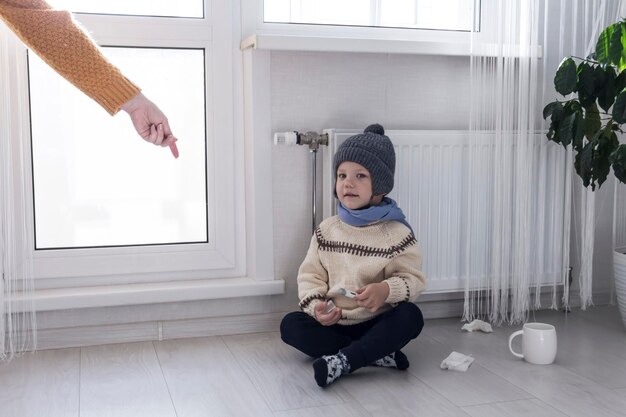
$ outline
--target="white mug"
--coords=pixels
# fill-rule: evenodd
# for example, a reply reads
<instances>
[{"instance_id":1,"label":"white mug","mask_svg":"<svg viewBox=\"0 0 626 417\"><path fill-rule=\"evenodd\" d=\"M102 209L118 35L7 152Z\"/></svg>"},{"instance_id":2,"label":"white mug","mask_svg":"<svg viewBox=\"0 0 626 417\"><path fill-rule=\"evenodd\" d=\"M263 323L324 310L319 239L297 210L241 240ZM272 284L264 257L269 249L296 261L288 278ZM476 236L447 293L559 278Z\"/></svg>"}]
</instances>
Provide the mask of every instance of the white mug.
<instances>
[{"instance_id":1,"label":"white mug","mask_svg":"<svg viewBox=\"0 0 626 417\"><path fill-rule=\"evenodd\" d=\"M557 348L557 338L555 326L544 323L525 323L522 330L514 332L509 339L509 348L512 354L530 363L544 365L553 363L556 356ZM522 354L515 352L512 347L512 341L517 335L522 335Z\"/></svg>"}]
</instances>

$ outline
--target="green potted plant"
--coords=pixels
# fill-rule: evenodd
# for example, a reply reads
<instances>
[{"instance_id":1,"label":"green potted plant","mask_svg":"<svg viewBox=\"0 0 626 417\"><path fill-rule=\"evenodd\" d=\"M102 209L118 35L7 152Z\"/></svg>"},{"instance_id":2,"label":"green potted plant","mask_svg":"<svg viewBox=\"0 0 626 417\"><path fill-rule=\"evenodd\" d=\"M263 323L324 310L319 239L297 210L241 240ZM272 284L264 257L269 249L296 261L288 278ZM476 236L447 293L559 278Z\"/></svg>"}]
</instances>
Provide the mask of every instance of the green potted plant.
<instances>
[{"instance_id":1,"label":"green potted plant","mask_svg":"<svg viewBox=\"0 0 626 417\"><path fill-rule=\"evenodd\" d=\"M554 80L555 90L564 96L576 93L571 99L557 100L546 105L543 111L544 119L550 118L550 126L546 138L567 147L572 144L575 157L575 168L585 187L599 188L606 179L612 168L616 178L622 182L626 182L626 144L619 144L617 132L623 133L622 124L626 123L626 54L626 19L604 29L598 39L595 52L586 58L570 57L564 59L557 70Z\"/></svg>"},{"instance_id":2,"label":"green potted plant","mask_svg":"<svg viewBox=\"0 0 626 417\"><path fill-rule=\"evenodd\" d=\"M597 41L595 52L586 58L572 57L565 58L559 66L554 78L554 84L557 92L565 96L565 100L557 100L546 105L543 111L544 119L550 118L550 126L546 138L567 147L571 144L575 156L574 163L576 172L580 176L585 187L600 188L612 169L617 180L626 183L626 144L620 144L618 133L623 134L622 126L626 121L626 19L609 26L603 30ZM623 246L616 241L614 256L615 285L621 317L626 327L626 254ZM626 220L625 208L616 203L614 218L615 225L625 224ZM616 184L616 202L623 201L623 185ZM625 232L617 232L620 237Z\"/></svg>"}]
</instances>

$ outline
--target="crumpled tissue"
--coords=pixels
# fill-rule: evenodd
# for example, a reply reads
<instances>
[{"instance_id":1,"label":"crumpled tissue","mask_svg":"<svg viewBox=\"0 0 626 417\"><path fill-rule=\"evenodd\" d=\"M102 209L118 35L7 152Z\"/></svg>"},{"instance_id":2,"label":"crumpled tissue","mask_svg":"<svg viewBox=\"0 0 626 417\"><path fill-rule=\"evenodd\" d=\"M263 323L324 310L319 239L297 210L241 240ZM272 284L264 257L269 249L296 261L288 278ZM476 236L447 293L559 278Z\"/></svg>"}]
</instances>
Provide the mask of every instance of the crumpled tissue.
<instances>
[{"instance_id":1,"label":"crumpled tissue","mask_svg":"<svg viewBox=\"0 0 626 417\"><path fill-rule=\"evenodd\" d=\"M487 333L493 332L492 326L488 323L481 320L475 319L475 320L462 326L462 330L465 330L469 332L474 332L472 331L478 330Z\"/></svg>"},{"instance_id":2,"label":"crumpled tissue","mask_svg":"<svg viewBox=\"0 0 626 417\"><path fill-rule=\"evenodd\" d=\"M474 360L474 358L470 356L454 351L447 357L443 360L440 366L442 369L446 369L464 372L467 370Z\"/></svg>"}]
</instances>

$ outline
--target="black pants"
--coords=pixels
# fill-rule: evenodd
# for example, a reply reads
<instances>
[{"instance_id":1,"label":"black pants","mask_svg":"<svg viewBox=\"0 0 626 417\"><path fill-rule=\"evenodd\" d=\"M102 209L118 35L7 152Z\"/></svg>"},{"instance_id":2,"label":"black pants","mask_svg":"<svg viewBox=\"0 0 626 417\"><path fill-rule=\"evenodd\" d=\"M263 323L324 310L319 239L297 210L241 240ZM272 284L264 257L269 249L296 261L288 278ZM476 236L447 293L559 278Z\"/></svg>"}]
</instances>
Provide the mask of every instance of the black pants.
<instances>
[{"instance_id":1,"label":"black pants","mask_svg":"<svg viewBox=\"0 0 626 417\"><path fill-rule=\"evenodd\" d=\"M282 340L304 353L314 358L338 353L339 349L345 355L350 363L351 371L370 364L377 360L402 348L411 340L419 336L424 324L423 317L419 308L413 303L401 302L394 308L368 321L353 325L341 325L323 326L314 318L303 312L293 312L288 314L283 318L280 328Z\"/></svg>"}]
</instances>

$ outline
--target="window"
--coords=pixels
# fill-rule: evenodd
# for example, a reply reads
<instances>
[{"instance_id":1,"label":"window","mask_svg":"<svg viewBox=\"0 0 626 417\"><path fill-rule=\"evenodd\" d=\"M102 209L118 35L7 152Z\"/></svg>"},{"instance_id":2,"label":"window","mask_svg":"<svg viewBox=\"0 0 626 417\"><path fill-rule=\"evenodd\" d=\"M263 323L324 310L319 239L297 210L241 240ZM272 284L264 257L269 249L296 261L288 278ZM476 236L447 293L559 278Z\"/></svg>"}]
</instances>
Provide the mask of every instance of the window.
<instances>
[{"instance_id":1,"label":"window","mask_svg":"<svg viewBox=\"0 0 626 417\"><path fill-rule=\"evenodd\" d=\"M38 310L172 301L282 293L285 282L273 279L272 221L266 214L271 211L271 180L260 184L249 178L261 172L256 154L248 152L244 132L241 59L234 36L239 30L234 14L236 9L230 2L191 0L184 2L143 2L142 16L132 16L129 11L120 9L126 2L89 2L89 12L75 16L102 47L104 54L165 111L179 140L180 159L175 160L168 151L145 143L137 135L124 111L113 117L61 78L12 37L6 52L9 71L0 72L0 84L13 87L0 92L14 122L7 126L9 137L31 150L22 153L21 177L26 180L26 203L12 210L33 226L18 237L31 252L37 291L45 291L37 302ZM171 7L185 4L183 12ZM167 3L167 12L157 8ZM195 17L164 17L159 15Z\"/></svg>"},{"instance_id":2,"label":"window","mask_svg":"<svg viewBox=\"0 0 626 417\"><path fill-rule=\"evenodd\" d=\"M62 248L208 242L207 228L205 98L204 49L105 47L102 52L130 78L140 84L145 94L161 106L171 121L174 133L180 137L184 154L180 160L174 160L166 150L149 149L137 138L128 117L112 118L95 103L59 76L33 54L29 54L29 66L35 230L35 250ZM50 108L63 109L61 117Z\"/></svg>"},{"instance_id":3,"label":"window","mask_svg":"<svg viewBox=\"0 0 626 417\"><path fill-rule=\"evenodd\" d=\"M287 23L362 26L425 29L471 31L474 26L474 8L479 7L478 1L460 0L346 0L339 1L330 0L264 0L264 22Z\"/></svg>"},{"instance_id":4,"label":"window","mask_svg":"<svg viewBox=\"0 0 626 417\"><path fill-rule=\"evenodd\" d=\"M202 18L204 14L203 2L199 0L156 1L152 0L92 0L88 1L80 0L54 0L48 2L58 8L70 10L74 12L89 13L131 15L148 16L160 16Z\"/></svg>"},{"instance_id":5,"label":"window","mask_svg":"<svg viewBox=\"0 0 626 417\"><path fill-rule=\"evenodd\" d=\"M469 56L473 42L489 42L481 33L488 27L483 27L480 17L483 8L498 7L493 0L344 0L340 1L324 0L242 0L242 25L244 37L241 43L241 49L251 48L263 50L282 50L419 54L450 56Z\"/></svg>"}]
</instances>

